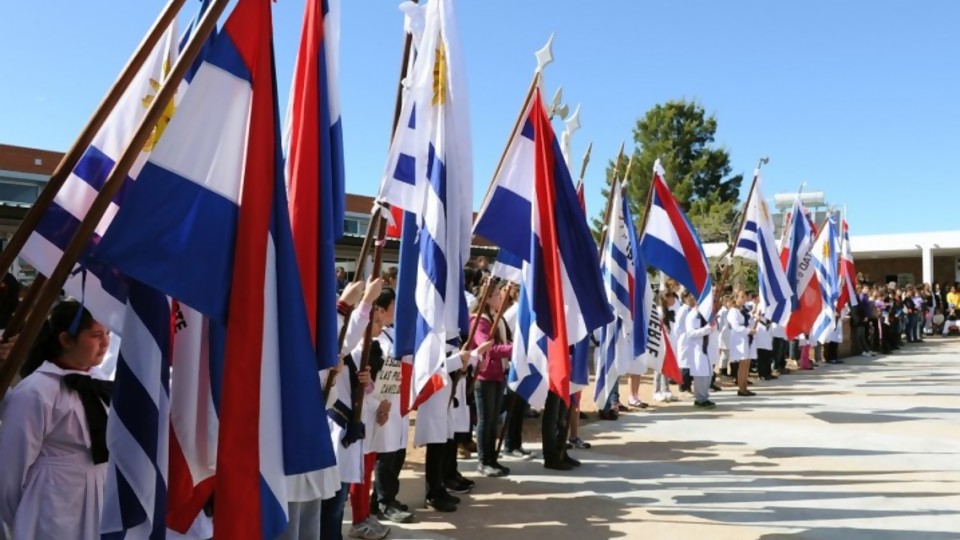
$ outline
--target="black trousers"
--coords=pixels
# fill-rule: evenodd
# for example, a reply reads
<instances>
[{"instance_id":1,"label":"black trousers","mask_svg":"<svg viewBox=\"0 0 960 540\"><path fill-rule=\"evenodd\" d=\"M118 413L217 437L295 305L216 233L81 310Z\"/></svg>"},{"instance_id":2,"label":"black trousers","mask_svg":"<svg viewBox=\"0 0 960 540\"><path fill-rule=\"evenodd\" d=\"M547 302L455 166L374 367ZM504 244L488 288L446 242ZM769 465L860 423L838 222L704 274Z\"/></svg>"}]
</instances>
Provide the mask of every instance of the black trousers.
<instances>
[{"instance_id":1,"label":"black trousers","mask_svg":"<svg viewBox=\"0 0 960 540\"><path fill-rule=\"evenodd\" d=\"M478 414L477 431L478 462L483 465L492 465L498 462L496 451L496 442L499 434L498 425L498 418L502 409L503 391L503 383L498 381L478 381L474 389Z\"/></svg>"},{"instance_id":2,"label":"black trousers","mask_svg":"<svg viewBox=\"0 0 960 540\"><path fill-rule=\"evenodd\" d=\"M690 368L682 368L681 371L682 377L682 381L679 389L681 392L686 391L692 391L693 379L690 373Z\"/></svg>"},{"instance_id":3,"label":"black trousers","mask_svg":"<svg viewBox=\"0 0 960 540\"><path fill-rule=\"evenodd\" d=\"M455 439L449 440L445 445L445 456L443 461L442 476L444 480L451 481L458 481L462 476L458 469L458 458L457 454L458 442L458 437L465 435L469 440L470 436L469 433L464 434L456 433Z\"/></svg>"},{"instance_id":4,"label":"black trousers","mask_svg":"<svg viewBox=\"0 0 960 540\"><path fill-rule=\"evenodd\" d=\"M375 515L379 513L378 505L386 505L395 501L400 489L400 482L399 478L401 470L405 462L406 448L394 452L377 454L374 472L374 495L371 499L372 510L376 509Z\"/></svg>"},{"instance_id":5,"label":"black trousers","mask_svg":"<svg viewBox=\"0 0 960 540\"><path fill-rule=\"evenodd\" d=\"M548 392L542 416L542 448L545 462L559 461L565 452L567 436L569 432L568 414L569 410L560 397L552 392Z\"/></svg>"},{"instance_id":6,"label":"black trousers","mask_svg":"<svg viewBox=\"0 0 960 540\"><path fill-rule=\"evenodd\" d=\"M773 358L774 368L781 372L786 366L786 361L788 353L788 342L783 338L773 338Z\"/></svg>"},{"instance_id":7,"label":"black trousers","mask_svg":"<svg viewBox=\"0 0 960 540\"><path fill-rule=\"evenodd\" d=\"M507 452L518 449L522 447L522 429L526 411L529 406L525 400L511 390L508 390L505 402L505 409L508 424L504 444L504 450Z\"/></svg>"},{"instance_id":8,"label":"black trousers","mask_svg":"<svg viewBox=\"0 0 960 540\"><path fill-rule=\"evenodd\" d=\"M829 342L825 344L825 360L832 361L840 359L838 353L839 344L835 342Z\"/></svg>"},{"instance_id":9,"label":"black trousers","mask_svg":"<svg viewBox=\"0 0 960 540\"><path fill-rule=\"evenodd\" d=\"M450 446L454 448L454 459L456 454L456 445L450 441L443 443L426 444L425 466L426 498L433 498L442 497L446 492L444 485L444 473L447 466L446 461L448 457L447 447Z\"/></svg>"},{"instance_id":10,"label":"black trousers","mask_svg":"<svg viewBox=\"0 0 960 540\"><path fill-rule=\"evenodd\" d=\"M757 350L758 359L757 357L757 372L760 377L770 377L772 374L772 365L773 351L769 349L758 349Z\"/></svg>"}]
</instances>

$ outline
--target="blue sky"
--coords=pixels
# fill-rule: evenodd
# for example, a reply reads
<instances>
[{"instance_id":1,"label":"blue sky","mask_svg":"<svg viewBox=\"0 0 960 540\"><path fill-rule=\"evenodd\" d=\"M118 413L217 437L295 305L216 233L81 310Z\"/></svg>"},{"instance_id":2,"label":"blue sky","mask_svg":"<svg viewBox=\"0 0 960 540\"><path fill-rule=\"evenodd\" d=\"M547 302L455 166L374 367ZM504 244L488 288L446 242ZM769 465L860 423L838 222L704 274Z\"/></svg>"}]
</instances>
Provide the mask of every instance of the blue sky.
<instances>
[{"instance_id":1,"label":"blue sky","mask_svg":"<svg viewBox=\"0 0 960 540\"><path fill-rule=\"evenodd\" d=\"M562 84L566 103L582 105L582 128L573 139L575 170L589 142L594 142L593 159L587 173L587 201L592 216L600 212L603 170L638 118L653 105L676 97L695 100L718 117L717 143L730 150L735 171L748 177L760 156L771 156L764 173L766 195L795 190L805 180L808 190L824 191L830 203L847 206L852 234L960 229L960 214L949 211L960 190L955 163L960 122L960 78L955 71L960 53L955 24L960 18L960 3L946 1L898 2L805 0L720 2L704 0L643 2L635 0L459 0L457 4L471 100L475 169L475 202L478 206L520 106L535 65L533 54L554 31L556 62L545 72L549 94ZM164 4L164 0L55 2L0 2L0 142L65 151ZM394 0L343 0L341 82L348 190L373 195L381 176L388 141L402 41L402 17ZM298 38L304 0L280 0L274 7L280 96L286 96Z\"/></svg>"}]
</instances>

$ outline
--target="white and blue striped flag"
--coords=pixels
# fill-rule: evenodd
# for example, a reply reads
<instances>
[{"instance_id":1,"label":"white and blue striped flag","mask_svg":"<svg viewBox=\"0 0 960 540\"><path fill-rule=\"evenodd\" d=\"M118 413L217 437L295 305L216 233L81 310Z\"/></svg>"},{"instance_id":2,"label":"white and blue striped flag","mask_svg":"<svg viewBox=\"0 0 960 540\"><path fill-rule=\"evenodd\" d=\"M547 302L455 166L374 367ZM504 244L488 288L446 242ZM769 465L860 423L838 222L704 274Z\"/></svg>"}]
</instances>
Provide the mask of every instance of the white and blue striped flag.
<instances>
[{"instance_id":1,"label":"white and blue striped flag","mask_svg":"<svg viewBox=\"0 0 960 540\"><path fill-rule=\"evenodd\" d=\"M163 540L166 536L168 458L169 440L171 330L170 301L162 293L131 280L128 285L127 312L124 322L124 337L120 350L107 429L107 445L110 453L101 522L102 539L144 538Z\"/></svg>"},{"instance_id":2,"label":"white and blue striped flag","mask_svg":"<svg viewBox=\"0 0 960 540\"><path fill-rule=\"evenodd\" d=\"M530 273L529 264L523 263L523 275L518 302L517 321L513 332L514 344L507 382L509 387L528 403L534 410L544 407L549 390L547 351L547 337L536 323L536 314L533 310L530 295L528 277Z\"/></svg>"},{"instance_id":3,"label":"white and blue striped flag","mask_svg":"<svg viewBox=\"0 0 960 540\"><path fill-rule=\"evenodd\" d=\"M601 265L606 298L614 315L614 321L600 329L600 344L595 352L597 377L594 398L599 408L603 408L620 375L628 373L642 374L646 369L644 358L646 340L643 285L649 289L645 277L646 269L639 252L634 221L619 181L615 181L611 187L612 191L611 211L607 225L607 234L602 248ZM638 273L643 283L636 283Z\"/></svg>"},{"instance_id":4,"label":"white and blue striped flag","mask_svg":"<svg viewBox=\"0 0 960 540\"><path fill-rule=\"evenodd\" d=\"M415 323L413 374L413 393L418 396L442 368L447 341L459 337L465 321L462 268L469 256L471 228L472 168L472 152L469 111L464 66L452 0L433 0L426 5L424 35L417 47L417 53L401 112L402 121L394 135L380 198L417 216L417 273L412 294L416 313L397 314L398 334L404 334L403 322ZM398 296L411 295L410 291L400 290Z\"/></svg>"},{"instance_id":5,"label":"white and blue striped flag","mask_svg":"<svg viewBox=\"0 0 960 540\"><path fill-rule=\"evenodd\" d=\"M781 325L785 325L790 315L791 300L793 293L779 256L774 235L774 226L762 193L762 180L757 170L755 174L755 185L746 206L744 224L735 245L734 255L757 262L760 302L767 319Z\"/></svg>"}]
</instances>

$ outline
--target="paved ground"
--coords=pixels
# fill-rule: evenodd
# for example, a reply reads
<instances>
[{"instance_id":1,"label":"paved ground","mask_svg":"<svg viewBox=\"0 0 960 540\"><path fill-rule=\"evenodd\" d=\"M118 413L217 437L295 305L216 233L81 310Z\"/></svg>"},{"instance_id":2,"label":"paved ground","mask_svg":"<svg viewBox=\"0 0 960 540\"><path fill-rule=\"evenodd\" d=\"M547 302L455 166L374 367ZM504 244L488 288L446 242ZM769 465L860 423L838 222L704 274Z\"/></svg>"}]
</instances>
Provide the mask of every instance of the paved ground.
<instances>
[{"instance_id":1,"label":"paved ground","mask_svg":"<svg viewBox=\"0 0 960 540\"><path fill-rule=\"evenodd\" d=\"M416 525L395 526L390 538L530 540L540 538L610 539L614 538L727 539L960 539L960 342L932 339L889 357L850 359L846 365L825 367L754 387L759 396L739 399L730 390L716 394L717 410L700 413L687 403L624 415L619 422L586 425L583 436L594 442L594 449L575 453L585 465L571 475L547 474L539 462L509 463L515 473L506 479L479 479L477 488L453 515L420 510ZM401 500L422 506L422 475L407 471ZM475 462L464 461L460 469L472 472Z\"/></svg>"}]
</instances>

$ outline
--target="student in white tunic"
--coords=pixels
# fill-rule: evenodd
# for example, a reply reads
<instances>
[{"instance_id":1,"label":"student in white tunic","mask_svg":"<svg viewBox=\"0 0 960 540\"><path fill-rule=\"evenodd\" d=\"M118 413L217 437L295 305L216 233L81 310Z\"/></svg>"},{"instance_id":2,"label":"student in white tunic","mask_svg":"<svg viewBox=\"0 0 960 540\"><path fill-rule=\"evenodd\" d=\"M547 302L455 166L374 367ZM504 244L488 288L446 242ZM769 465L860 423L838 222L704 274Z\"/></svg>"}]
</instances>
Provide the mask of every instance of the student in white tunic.
<instances>
[{"instance_id":1,"label":"student in white tunic","mask_svg":"<svg viewBox=\"0 0 960 540\"><path fill-rule=\"evenodd\" d=\"M91 377L91 370L102 362L109 344L109 331L75 301L63 301L54 308L21 373L23 380L9 392L0 409L0 519L10 527L13 540L91 540L100 538L99 523L108 458L105 434L111 383Z\"/></svg>"},{"instance_id":2,"label":"student in white tunic","mask_svg":"<svg viewBox=\"0 0 960 540\"><path fill-rule=\"evenodd\" d=\"M676 346L678 366L681 370L682 378L679 387L680 392L692 393L693 390L692 385L693 381L690 370L693 355L688 337L686 323L688 318L696 309L696 297L688 291L685 290L681 295L682 306L676 311L675 332L670 333L676 336Z\"/></svg>"},{"instance_id":3,"label":"student in white tunic","mask_svg":"<svg viewBox=\"0 0 960 540\"><path fill-rule=\"evenodd\" d=\"M713 371L710 341L717 335L715 322L708 323L702 315L694 308L684 319L684 325L685 343L683 353L686 357L693 382L695 398L694 406L698 408L711 409L716 406L709 398Z\"/></svg>"},{"instance_id":4,"label":"student in white tunic","mask_svg":"<svg viewBox=\"0 0 960 540\"><path fill-rule=\"evenodd\" d=\"M719 331L718 347L719 349L719 358L717 366L717 373L723 376L728 376L728 367L730 366L729 355L730 329L728 319L728 315L734 304L732 296L728 294L721 299L722 306L718 312L717 317L717 327Z\"/></svg>"},{"instance_id":5,"label":"student in white tunic","mask_svg":"<svg viewBox=\"0 0 960 540\"><path fill-rule=\"evenodd\" d=\"M727 316L730 332L729 343L728 347L730 362L738 364L737 374L738 396L751 396L756 395L747 388L751 360L755 350L753 343L756 329L749 312L745 305L747 298L746 293L741 290L736 293L734 307L728 311Z\"/></svg>"},{"instance_id":6,"label":"student in white tunic","mask_svg":"<svg viewBox=\"0 0 960 540\"><path fill-rule=\"evenodd\" d=\"M288 507L289 517L288 526L277 540L317 540L330 537L337 538L336 534L340 534L340 522L335 519L323 520L323 508L331 515L336 515L338 506L341 519L346 492L340 480L339 465L314 473L287 477L289 503ZM366 282L351 282L344 289L337 304L337 336L346 327L340 357L350 352L359 342L369 319L372 303L380 294L382 287L381 279L377 278ZM326 370L319 373L320 383L323 387L332 370ZM331 391L328 409L336 397L336 391ZM335 439L334 448L339 443Z\"/></svg>"},{"instance_id":7,"label":"student in white tunic","mask_svg":"<svg viewBox=\"0 0 960 540\"><path fill-rule=\"evenodd\" d=\"M681 305L676 293L669 289L661 294L661 301L659 307L661 319L667 328L668 336L676 354L677 348L677 334L678 326L676 322L677 316L677 312ZM669 382L669 378L665 375L659 372L654 372L654 400L658 402L668 402L677 400L670 390ZM632 376L630 381L632 393L634 390L634 379ZM639 376L636 383L639 387ZM671 280L667 281L669 288Z\"/></svg>"}]
</instances>

